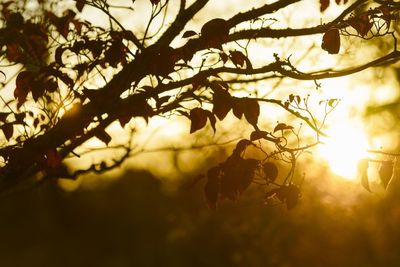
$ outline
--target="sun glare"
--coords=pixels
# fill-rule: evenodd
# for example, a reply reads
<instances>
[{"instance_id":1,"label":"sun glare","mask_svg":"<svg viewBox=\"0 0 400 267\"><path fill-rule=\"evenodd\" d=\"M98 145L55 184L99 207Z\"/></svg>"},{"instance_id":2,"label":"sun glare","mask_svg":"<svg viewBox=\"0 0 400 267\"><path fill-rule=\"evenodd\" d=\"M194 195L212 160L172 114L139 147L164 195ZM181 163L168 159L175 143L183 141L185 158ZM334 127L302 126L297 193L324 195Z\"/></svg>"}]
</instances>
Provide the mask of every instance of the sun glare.
<instances>
[{"instance_id":1,"label":"sun glare","mask_svg":"<svg viewBox=\"0 0 400 267\"><path fill-rule=\"evenodd\" d=\"M359 161L367 156L368 140L364 131L360 128L355 127L349 120L349 123L336 125L328 129L327 133L330 137L323 140L324 144L319 147L318 152L323 159L327 161L331 170L336 174L348 180L355 180L357 177L357 166Z\"/></svg>"}]
</instances>

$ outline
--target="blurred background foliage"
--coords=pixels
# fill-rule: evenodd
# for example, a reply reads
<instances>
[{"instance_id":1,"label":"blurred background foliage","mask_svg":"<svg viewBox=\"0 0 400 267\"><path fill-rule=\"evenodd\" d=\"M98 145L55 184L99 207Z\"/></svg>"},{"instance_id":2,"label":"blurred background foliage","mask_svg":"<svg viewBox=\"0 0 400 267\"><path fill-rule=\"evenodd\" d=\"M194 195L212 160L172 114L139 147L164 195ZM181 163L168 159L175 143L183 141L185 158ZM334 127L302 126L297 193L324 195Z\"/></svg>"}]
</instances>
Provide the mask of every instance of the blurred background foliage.
<instances>
[{"instance_id":1,"label":"blurred background foliage","mask_svg":"<svg viewBox=\"0 0 400 267\"><path fill-rule=\"evenodd\" d=\"M223 201L216 212L206 208L200 186L175 190L176 186L170 181L161 181L145 172L127 170L120 179L115 179L111 182L105 179L94 187L81 186L78 190L67 192L50 182L31 191L0 201L0 220L0 266L175 266L398 266L400 259L398 252L398 238L400 234L400 183L395 179L387 192L370 194L353 182L338 179L322 171L315 177L306 181L303 186L303 196L299 206L289 211L282 205L265 205L261 191L254 185L235 203Z\"/></svg>"}]
</instances>

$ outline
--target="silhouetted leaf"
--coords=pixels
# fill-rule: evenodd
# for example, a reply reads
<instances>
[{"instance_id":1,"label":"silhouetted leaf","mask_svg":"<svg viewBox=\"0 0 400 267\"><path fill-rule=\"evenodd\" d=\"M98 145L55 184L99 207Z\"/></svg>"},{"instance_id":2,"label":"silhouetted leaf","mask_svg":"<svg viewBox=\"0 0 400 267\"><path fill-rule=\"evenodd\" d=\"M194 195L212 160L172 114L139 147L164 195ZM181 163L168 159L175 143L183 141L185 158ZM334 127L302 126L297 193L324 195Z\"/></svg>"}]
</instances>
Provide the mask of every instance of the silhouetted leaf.
<instances>
[{"instance_id":1,"label":"silhouetted leaf","mask_svg":"<svg viewBox=\"0 0 400 267\"><path fill-rule=\"evenodd\" d=\"M253 131L250 135L250 140L253 141L254 141L265 138L267 137L269 133L265 131L261 131L257 130L259 131Z\"/></svg>"},{"instance_id":2,"label":"silhouetted leaf","mask_svg":"<svg viewBox=\"0 0 400 267\"><path fill-rule=\"evenodd\" d=\"M243 67L246 62L249 61L248 59L242 52L234 50L235 51L230 51L230 57L231 61L235 64L235 66L239 67Z\"/></svg>"},{"instance_id":3,"label":"silhouetted leaf","mask_svg":"<svg viewBox=\"0 0 400 267\"><path fill-rule=\"evenodd\" d=\"M200 129L202 129L206 124L208 116L208 114L206 110L199 108L195 108L191 110L189 116L190 116L191 124L190 133L193 133Z\"/></svg>"},{"instance_id":4,"label":"silhouetted leaf","mask_svg":"<svg viewBox=\"0 0 400 267\"><path fill-rule=\"evenodd\" d=\"M229 32L229 26L226 20L220 18L216 18L209 21L202 26L201 30L201 34L203 38L224 38L228 36Z\"/></svg>"},{"instance_id":5,"label":"silhouetted leaf","mask_svg":"<svg viewBox=\"0 0 400 267\"><path fill-rule=\"evenodd\" d=\"M217 88L214 92L213 99L213 112L217 117L219 120L223 120L232 107L231 98L232 100L232 98L229 93L225 90L221 88Z\"/></svg>"},{"instance_id":6,"label":"silhouetted leaf","mask_svg":"<svg viewBox=\"0 0 400 267\"><path fill-rule=\"evenodd\" d=\"M223 52L222 52L218 55L220 55L220 58L224 64L227 62L228 58L229 58L227 54Z\"/></svg>"},{"instance_id":7,"label":"silhouetted leaf","mask_svg":"<svg viewBox=\"0 0 400 267\"><path fill-rule=\"evenodd\" d=\"M65 49L61 46L59 46L55 51L55 62L61 66L63 65L62 59L62 55Z\"/></svg>"},{"instance_id":8,"label":"silhouetted leaf","mask_svg":"<svg viewBox=\"0 0 400 267\"><path fill-rule=\"evenodd\" d=\"M152 5L156 5L161 1L159 0L150 0L150 1Z\"/></svg>"},{"instance_id":9,"label":"silhouetted leaf","mask_svg":"<svg viewBox=\"0 0 400 267\"><path fill-rule=\"evenodd\" d=\"M231 200L235 200L237 196L246 190L251 183L253 179L255 170L258 165L258 160L252 159L244 159L240 157L236 156L231 156L223 165L223 174L220 181L220 193L222 197L226 197Z\"/></svg>"},{"instance_id":10,"label":"silhouetted leaf","mask_svg":"<svg viewBox=\"0 0 400 267\"><path fill-rule=\"evenodd\" d=\"M320 11L323 12L329 7L330 1L331 0L320 0Z\"/></svg>"},{"instance_id":11,"label":"silhouetted leaf","mask_svg":"<svg viewBox=\"0 0 400 267\"><path fill-rule=\"evenodd\" d=\"M210 124L215 134L216 130L216 119L213 113L207 110L206 109L208 120L209 118Z\"/></svg>"},{"instance_id":12,"label":"silhouetted leaf","mask_svg":"<svg viewBox=\"0 0 400 267\"><path fill-rule=\"evenodd\" d=\"M268 181L275 181L278 175L278 169L274 163L270 162L267 162L263 164L263 168L265 176L265 179Z\"/></svg>"},{"instance_id":13,"label":"silhouetted leaf","mask_svg":"<svg viewBox=\"0 0 400 267\"><path fill-rule=\"evenodd\" d=\"M14 130L13 125L12 123L6 123L2 125L1 128L7 141L11 140L10 139L13 135Z\"/></svg>"},{"instance_id":14,"label":"silhouetted leaf","mask_svg":"<svg viewBox=\"0 0 400 267\"><path fill-rule=\"evenodd\" d=\"M16 87L14 91L14 97L17 99L18 103L18 107L25 103L27 95L31 91L34 78L34 74L30 71L23 71L18 74L18 75L16 79Z\"/></svg>"},{"instance_id":15,"label":"silhouetted leaf","mask_svg":"<svg viewBox=\"0 0 400 267\"><path fill-rule=\"evenodd\" d=\"M368 172L369 160L367 159L362 159L358 164L358 172L360 173L361 177L361 184L367 191L371 192L368 177Z\"/></svg>"},{"instance_id":16,"label":"silhouetted leaf","mask_svg":"<svg viewBox=\"0 0 400 267\"><path fill-rule=\"evenodd\" d=\"M363 173L361 177L361 184L367 191L371 192L371 191L369 183L368 175L367 173Z\"/></svg>"},{"instance_id":17,"label":"silhouetted leaf","mask_svg":"<svg viewBox=\"0 0 400 267\"><path fill-rule=\"evenodd\" d=\"M253 143L249 140L245 139L243 139L239 141L236 146L233 152L233 155L240 156L243 151L248 147L246 146L253 145Z\"/></svg>"},{"instance_id":18,"label":"silhouetted leaf","mask_svg":"<svg viewBox=\"0 0 400 267\"><path fill-rule=\"evenodd\" d=\"M82 11L84 6L85 6L86 2L86 0L76 0L76 7L79 12L80 12Z\"/></svg>"},{"instance_id":19,"label":"silhouetted leaf","mask_svg":"<svg viewBox=\"0 0 400 267\"><path fill-rule=\"evenodd\" d=\"M274 129L274 133L281 130L281 131L286 130L292 130L293 128L292 126L288 125L287 125L284 123L278 123Z\"/></svg>"},{"instance_id":20,"label":"silhouetted leaf","mask_svg":"<svg viewBox=\"0 0 400 267\"><path fill-rule=\"evenodd\" d=\"M0 112L0 121L2 122L6 122L6 120L8 116L10 113L6 112Z\"/></svg>"},{"instance_id":21,"label":"silhouetted leaf","mask_svg":"<svg viewBox=\"0 0 400 267\"><path fill-rule=\"evenodd\" d=\"M244 112L244 107L245 103L242 100L242 98L232 97L232 110L234 115L240 120Z\"/></svg>"},{"instance_id":22,"label":"silhouetted leaf","mask_svg":"<svg viewBox=\"0 0 400 267\"><path fill-rule=\"evenodd\" d=\"M300 195L300 189L296 186L292 184L288 185L284 185L278 188L274 189L271 190L266 193L266 198L276 197L281 202L286 204L288 210L292 209L297 205Z\"/></svg>"},{"instance_id":23,"label":"silhouetted leaf","mask_svg":"<svg viewBox=\"0 0 400 267\"><path fill-rule=\"evenodd\" d=\"M182 38L187 38L197 35L197 33L195 31L191 30L184 32L184 35L183 33Z\"/></svg>"},{"instance_id":24,"label":"silhouetted leaf","mask_svg":"<svg viewBox=\"0 0 400 267\"><path fill-rule=\"evenodd\" d=\"M340 48L340 39L339 30L335 28L333 28L329 30L323 35L323 38L321 48L325 50L330 54L336 54L339 52Z\"/></svg>"},{"instance_id":25,"label":"silhouetted leaf","mask_svg":"<svg viewBox=\"0 0 400 267\"><path fill-rule=\"evenodd\" d=\"M349 21L349 24L356 30L359 35L363 37L368 34L368 33L371 29L373 25L373 23L371 22L368 14L361 14L360 16L351 18Z\"/></svg>"},{"instance_id":26,"label":"silhouetted leaf","mask_svg":"<svg viewBox=\"0 0 400 267\"><path fill-rule=\"evenodd\" d=\"M392 178L394 170L394 165L392 161L385 161L381 163L381 165L379 169L379 173L380 179L384 188L386 189L389 183Z\"/></svg>"},{"instance_id":27,"label":"silhouetted leaf","mask_svg":"<svg viewBox=\"0 0 400 267\"><path fill-rule=\"evenodd\" d=\"M257 126L258 118L260 113L260 109L258 101L254 99L248 98L244 98L243 100L242 98L243 106L242 104L243 110L243 112L246 119L251 125L256 126Z\"/></svg>"},{"instance_id":28,"label":"silhouetted leaf","mask_svg":"<svg viewBox=\"0 0 400 267\"><path fill-rule=\"evenodd\" d=\"M216 19L211 20L204 24L201 29L201 36L202 40L206 43L207 47L212 48L222 49L222 43L225 42L229 34L229 25L226 20L220 18L216 18Z\"/></svg>"}]
</instances>

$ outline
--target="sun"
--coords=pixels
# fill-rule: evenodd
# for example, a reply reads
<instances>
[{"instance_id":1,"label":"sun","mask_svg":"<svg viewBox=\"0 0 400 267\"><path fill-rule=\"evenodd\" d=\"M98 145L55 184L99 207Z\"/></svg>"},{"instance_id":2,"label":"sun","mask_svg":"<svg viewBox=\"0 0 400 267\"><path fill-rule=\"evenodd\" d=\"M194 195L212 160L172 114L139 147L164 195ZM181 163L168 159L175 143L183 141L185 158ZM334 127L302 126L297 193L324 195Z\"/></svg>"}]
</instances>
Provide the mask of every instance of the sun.
<instances>
[{"instance_id":1,"label":"sun","mask_svg":"<svg viewBox=\"0 0 400 267\"><path fill-rule=\"evenodd\" d=\"M318 153L328 164L331 170L337 175L348 180L357 180L357 170L358 162L367 156L368 143L368 139L365 132L353 122L348 121L344 123L337 124L327 129L328 138L322 140L323 144L319 146Z\"/></svg>"}]
</instances>

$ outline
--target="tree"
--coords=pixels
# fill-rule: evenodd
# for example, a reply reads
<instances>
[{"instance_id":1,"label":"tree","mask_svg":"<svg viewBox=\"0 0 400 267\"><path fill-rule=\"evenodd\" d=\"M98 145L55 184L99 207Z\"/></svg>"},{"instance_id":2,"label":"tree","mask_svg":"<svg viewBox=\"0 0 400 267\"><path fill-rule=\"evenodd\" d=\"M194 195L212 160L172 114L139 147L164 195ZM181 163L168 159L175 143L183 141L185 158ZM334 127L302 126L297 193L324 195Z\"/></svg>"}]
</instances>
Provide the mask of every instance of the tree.
<instances>
[{"instance_id":1,"label":"tree","mask_svg":"<svg viewBox=\"0 0 400 267\"><path fill-rule=\"evenodd\" d=\"M107 146L112 140L106 129L112 123L118 120L123 128L132 120L143 119L147 121L159 115L184 116L190 121L190 134L200 131L209 123L214 131L218 131L215 123L224 119L230 111L239 119L243 117L254 130L248 138L240 140L227 160L208 170L205 194L210 207L215 208L219 197L234 199L252 183L258 183L267 187L267 198L275 197L291 208L296 205L300 193L299 184L294 181L296 161L301 153L319 144L326 118L339 102L335 99L324 100L320 103L324 108L322 119L318 121L309 106L309 97L302 97L293 92L284 99L273 99L255 94L240 95L234 92L233 87L272 79L279 80L289 79L314 81L318 88L318 80L349 75L377 66L394 63L399 59L400 53L397 49L395 25L400 5L393 1L339 1L319 0L311 4L319 8L321 17L329 6L338 5L342 11L329 21L309 26L284 25L285 20L274 17L287 10L295 10L301 3L297 0L278 0L247 7L228 18L208 17L197 32L187 26L210 1L206 0L186 1L153 0L133 1L117 6L106 0L77 0L70 6L50 1L39 1L37 6L31 7L19 1L8 1L1 4L2 27L0 41L2 60L9 68L4 67L3 110L0 114L1 129L7 141L2 145L0 152L3 162L0 172L0 191L5 194L30 185L53 178L75 178L81 174L89 172L101 173L120 165L130 155L132 147L128 144L122 157L111 164L105 163L94 164L88 169L74 169L64 163L67 156L80 156L74 151L90 139L97 138ZM319 38L318 50L326 54L341 55L343 38L370 40L374 38L389 38L392 42L391 50L374 58L365 58L365 62L353 62L341 69L320 69L307 72L303 71L287 57L274 53L256 61L250 50L251 46L263 40L277 40L281 38L295 40L304 36L315 36ZM268 104L283 110L301 120L314 134L314 141L308 144L302 142L300 130L284 122L277 123L272 129L262 129L258 120L263 106ZM152 15L134 30L126 29L114 14L115 10L123 9L136 15L144 6ZM100 11L108 17L109 23L107 28L97 26L81 17L85 9ZM246 152L249 148L255 148L263 155L261 159L249 156ZM290 167L277 179L281 167L277 161Z\"/></svg>"}]
</instances>

